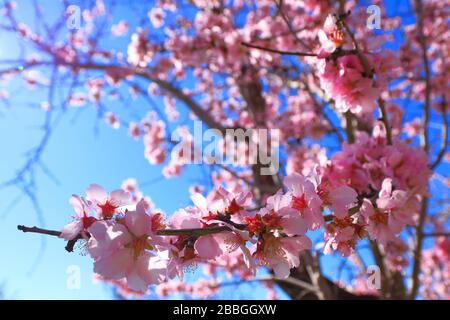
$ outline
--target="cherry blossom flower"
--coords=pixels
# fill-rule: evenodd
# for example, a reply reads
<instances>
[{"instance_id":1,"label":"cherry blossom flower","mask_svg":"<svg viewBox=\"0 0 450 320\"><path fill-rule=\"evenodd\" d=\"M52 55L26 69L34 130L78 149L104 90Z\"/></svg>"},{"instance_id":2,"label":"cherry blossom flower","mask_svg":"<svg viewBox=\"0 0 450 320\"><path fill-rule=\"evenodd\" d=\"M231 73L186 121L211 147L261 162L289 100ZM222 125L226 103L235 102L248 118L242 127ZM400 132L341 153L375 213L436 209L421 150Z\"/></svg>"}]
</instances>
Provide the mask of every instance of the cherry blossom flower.
<instances>
[{"instance_id":1,"label":"cherry blossom flower","mask_svg":"<svg viewBox=\"0 0 450 320\"><path fill-rule=\"evenodd\" d=\"M364 70L359 58L355 55L345 55L336 59L336 62L323 59L319 59L319 74L321 85L324 90L327 94L335 99L336 103L336 108L343 113L349 111L356 114L367 113L373 112L376 106L375 102L381 94L381 92L374 80L364 75Z\"/></svg>"},{"instance_id":2,"label":"cherry blossom flower","mask_svg":"<svg viewBox=\"0 0 450 320\"><path fill-rule=\"evenodd\" d=\"M116 37L125 36L128 31L129 26L127 21L123 20L121 20L116 24L112 25L111 30L111 34Z\"/></svg>"},{"instance_id":3,"label":"cherry blossom flower","mask_svg":"<svg viewBox=\"0 0 450 320\"><path fill-rule=\"evenodd\" d=\"M124 218L116 222L112 220L102 221L95 222L89 229L91 236L88 242L88 251L94 259L94 271L104 277L110 279L120 279L125 278L127 283L128 288L136 291L145 292L149 284L161 283L165 278L167 263L147 250L156 244L151 240L155 240L153 219L152 215L147 214L146 209L146 205L141 201L136 207L136 211L127 211Z\"/></svg>"},{"instance_id":4,"label":"cherry blossom flower","mask_svg":"<svg viewBox=\"0 0 450 320\"><path fill-rule=\"evenodd\" d=\"M276 237L268 233L258 244L258 247L255 253L256 258L259 260L259 263L267 266L273 270L276 277L281 278L288 278L291 269L299 266L300 262L300 252L304 250L308 250L311 248L312 244L311 240L305 236L298 236L286 238Z\"/></svg>"},{"instance_id":5,"label":"cherry blossom flower","mask_svg":"<svg viewBox=\"0 0 450 320\"><path fill-rule=\"evenodd\" d=\"M127 52L128 54L128 62L133 65L140 67L146 67L150 62L153 57L154 53L152 47L147 39L147 31L141 30L143 29L138 29L132 36L130 46L129 44Z\"/></svg>"},{"instance_id":6,"label":"cherry blossom flower","mask_svg":"<svg viewBox=\"0 0 450 320\"><path fill-rule=\"evenodd\" d=\"M61 237L66 240L72 240L80 235L87 239L86 230L97 220L93 217L89 217L90 208L88 202L83 198L74 194L69 201L76 213L75 220L64 227L61 233Z\"/></svg>"},{"instance_id":7,"label":"cherry blossom flower","mask_svg":"<svg viewBox=\"0 0 450 320\"><path fill-rule=\"evenodd\" d=\"M112 112L108 112L105 116L105 122L110 126L115 129L117 129L120 127L120 123L118 119L114 113Z\"/></svg>"},{"instance_id":8,"label":"cherry blossom flower","mask_svg":"<svg viewBox=\"0 0 450 320\"><path fill-rule=\"evenodd\" d=\"M316 229L324 224L322 213L322 201L316 193L314 184L299 174L294 173L284 178L284 185L289 189L288 195L291 197L290 202L290 206L297 211L304 221L304 224L310 229Z\"/></svg>"},{"instance_id":9,"label":"cherry blossom flower","mask_svg":"<svg viewBox=\"0 0 450 320\"><path fill-rule=\"evenodd\" d=\"M120 207L130 204L131 199L130 194L124 191L119 189L115 190L108 194L106 190L102 187L96 184L91 184L86 190L86 194L88 199L93 205L95 210L100 218L106 219L110 219L115 213L119 212Z\"/></svg>"},{"instance_id":10,"label":"cherry blossom flower","mask_svg":"<svg viewBox=\"0 0 450 320\"><path fill-rule=\"evenodd\" d=\"M164 24L165 12L160 8L153 8L148 14L150 20L152 24L155 28L159 28Z\"/></svg>"},{"instance_id":11,"label":"cherry blossom flower","mask_svg":"<svg viewBox=\"0 0 450 320\"><path fill-rule=\"evenodd\" d=\"M344 34L338 26L337 19L334 15L328 15L326 19L324 25L322 29L318 31L318 37L321 44L321 49L318 54L318 58L323 58L334 52L337 48L341 47L345 40Z\"/></svg>"}]
</instances>

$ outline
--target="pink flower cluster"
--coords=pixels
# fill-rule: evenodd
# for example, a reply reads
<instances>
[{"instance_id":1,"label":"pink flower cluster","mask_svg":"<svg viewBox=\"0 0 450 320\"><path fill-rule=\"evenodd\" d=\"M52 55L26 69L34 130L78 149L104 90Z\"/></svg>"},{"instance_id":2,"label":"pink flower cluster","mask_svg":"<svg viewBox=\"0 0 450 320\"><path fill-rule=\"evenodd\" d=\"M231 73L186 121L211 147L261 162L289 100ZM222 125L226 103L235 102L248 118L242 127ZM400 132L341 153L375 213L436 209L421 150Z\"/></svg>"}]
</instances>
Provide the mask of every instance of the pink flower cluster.
<instances>
[{"instance_id":1,"label":"pink flower cluster","mask_svg":"<svg viewBox=\"0 0 450 320\"><path fill-rule=\"evenodd\" d=\"M74 195L70 201L76 212L75 220L64 227L61 237L68 240L84 238L87 242L87 251L94 260L94 272L102 278L127 287L133 292L145 292L150 284L159 284L175 277L182 278L185 271L194 267L200 263L209 263L211 274L216 267L233 267L233 271L247 277L254 275L257 266L266 266L271 269L277 277L284 278L288 277L292 268L300 266L299 255L301 251L310 249L312 244L310 239L305 235L308 230L314 230L324 225L323 209L328 206L343 216L356 201L356 191L346 186L334 186L333 189L318 190L317 177L306 177L295 173L286 177L284 181L288 192L280 191L267 199L266 206L258 210L249 210L253 202L251 193L245 192L234 194L222 188L214 190L214 199L206 198L198 192L191 196L194 206L177 210L166 223L161 214L154 212L149 202L140 195L135 181L131 180L124 181L123 190L115 190L109 194L99 185L91 185L86 191L86 198ZM96 215L90 215L93 210Z\"/></svg>"},{"instance_id":2,"label":"pink flower cluster","mask_svg":"<svg viewBox=\"0 0 450 320\"><path fill-rule=\"evenodd\" d=\"M359 59L355 54L341 56L335 59L320 59L318 66L318 74L321 86L327 95L335 100L337 110L342 113L349 111L356 114L369 113L375 109L375 103L381 93L381 91L375 80L364 74L364 69Z\"/></svg>"},{"instance_id":3,"label":"pink flower cluster","mask_svg":"<svg viewBox=\"0 0 450 320\"><path fill-rule=\"evenodd\" d=\"M322 183L326 185L333 185L345 183L357 192L359 209L354 211L350 216L339 217L327 226L327 238L332 237L335 248L339 249L346 255L351 252L347 249L353 246L356 240L363 237L368 233L369 237L386 245L393 241L406 225L414 225L417 215L421 198L428 194L428 180L431 175L426 154L420 149L415 148L401 141L394 141L394 145L388 145L384 137L375 135L371 137L362 132L354 145L343 145L343 150L335 154L330 160L324 171ZM399 248L391 243L391 247Z\"/></svg>"},{"instance_id":4,"label":"pink flower cluster","mask_svg":"<svg viewBox=\"0 0 450 320\"><path fill-rule=\"evenodd\" d=\"M152 164L158 164L163 163L166 157L166 151L163 146L165 139L165 124L162 120L157 120L155 113L150 112L147 116L142 122L144 129L144 143L145 149L144 154L146 159Z\"/></svg>"},{"instance_id":5,"label":"pink flower cluster","mask_svg":"<svg viewBox=\"0 0 450 320\"><path fill-rule=\"evenodd\" d=\"M446 237L437 237L433 247L423 252L422 261L422 268L423 272L422 276L422 281L423 287L421 292L424 298L429 299L439 299L450 300L450 238Z\"/></svg>"}]
</instances>

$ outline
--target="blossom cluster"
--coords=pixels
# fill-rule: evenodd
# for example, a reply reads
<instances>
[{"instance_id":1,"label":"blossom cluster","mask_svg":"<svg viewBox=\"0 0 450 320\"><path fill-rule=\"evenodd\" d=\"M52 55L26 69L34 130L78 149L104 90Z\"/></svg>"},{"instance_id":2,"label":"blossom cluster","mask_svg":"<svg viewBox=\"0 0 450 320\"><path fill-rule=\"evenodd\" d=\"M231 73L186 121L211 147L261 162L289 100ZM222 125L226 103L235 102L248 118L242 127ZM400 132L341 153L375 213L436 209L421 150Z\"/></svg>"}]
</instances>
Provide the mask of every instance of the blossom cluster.
<instances>
[{"instance_id":1,"label":"blossom cluster","mask_svg":"<svg viewBox=\"0 0 450 320\"><path fill-rule=\"evenodd\" d=\"M70 201L76 212L75 221L64 227L61 236L66 240L84 238L87 242L87 250L94 260L94 271L103 278L124 282L131 291L144 292L150 284L160 284L176 277L182 278L185 271L193 268L201 263L212 263L231 266L235 264L242 277L251 277L259 266L267 266L279 279L288 277L291 269L300 266L300 252L311 249L312 243L307 234L308 230L324 229L324 254L339 251L346 257L354 252L357 243L367 237L384 245L389 269L402 270L407 264L402 255L409 249L398 236L405 226L415 224L421 197L427 196L427 184L430 174L426 154L398 140L390 146L380 130L375 130L373 137L361 132L355 144L346 145L328 161L323 154L321 164L303 168L304 174L292 172L283 179L284 188L267 198L262 208L252 209L255 205L251 193L238 188L233 193L221 187L213 190L207 198L194 189L191 198L194 205L177 210L167 219L155 209L150 199L143 197L134 180L125 180L121 190L115 190L109 194L99 185L91 185L86 191L86 197L73 195Z\"/></svg>"},{"instance_id":2,"label":"blossom cluster","mask_svg":"<svg viewBox=\"0 0 450 320\"><path fill-rule=\"evenodd\" d=\"M352 221L341 225L339 221L337 228L347 228L349 237L354 237L362 232L368 232L370 238L385 244L394 239L406 225L415 225L417 216L420 209L420 200L428 194L428 181L431 175L431 171L428 166L428 158L423 150L413 147L402 141L394 141L393 145L389 145L381 132L376 129L371 137L364 133L360 133L355 144L344 144L343 149L332 157L324 175L326 183L335 184L346 180L352 188L358 192L360 209L353 217ZM347 224L351 224L354 232L350 232Z\"/></svg>"},{"instance_id":3,"label":"blossom cluster","mask_svg":"<svg viewBox=\"0 0 450 320\"><path fill-rule=\"evenodd\" d=\"M145 292L149 284L159 284L175 277L182 278L185 271L201 263L215 261L219 267L221 262L232 265L231 259L240 265L235 268L245 267L247 276L254 275L257 266L268 266L278 278L288 278L291 268L299 266L300 251L311 249L312 243L305 233L309 230L315 230L324 225L325 220L322 214L324 207L328 207L343 216L356 202L356 192L348 186L335 186L331 189L319 190L317 183L318 178L313 176L306 177L295 173L286 177L284 181L287 191L280 191L268 198L265 206L257 210L250 209L253 203L251 192L232 193L222 188L215 190L215 198L212 202L199 193L194 193L191 198L195 205L177 210L166 221L161 213L155 211L150 201L146 198L136 198L137 189L133 181L126 181L123 186L135 195L121 189L107 193L101 186L93 184L87 188L85 197L75 195L69 200L76 212L75 220L63 228L61 237L67 240L85 239L87 251L94 261L94 272L104 279L125 282L130 291ZM239 252L238 256L232 259L232 252Z\"/></svg>"},{"instance_id":4,"label":"blossom cluster","mask_svg":"<svg viewBox=\"0 0 450 320\"><path fill-rule=\"evenodd\" d=\"M388 77L395 69L398 63L395 57L388 50L381 53L376 53L364 52L364 56L359 55L353 50L346 49L346 40L345 31L343 25L335 15L329 15L325 21L322 29L319 30L318 35L321 45L321 47L317 55L318 61L318 75L321 87L330 98L334 99L336 110L343 113L349 111L358 115L372 113L375 108L377 99L381 96L382 91L386 89L386 81ZM377 76L375 79L374 72Z\"/></svg>"}]
</instances>

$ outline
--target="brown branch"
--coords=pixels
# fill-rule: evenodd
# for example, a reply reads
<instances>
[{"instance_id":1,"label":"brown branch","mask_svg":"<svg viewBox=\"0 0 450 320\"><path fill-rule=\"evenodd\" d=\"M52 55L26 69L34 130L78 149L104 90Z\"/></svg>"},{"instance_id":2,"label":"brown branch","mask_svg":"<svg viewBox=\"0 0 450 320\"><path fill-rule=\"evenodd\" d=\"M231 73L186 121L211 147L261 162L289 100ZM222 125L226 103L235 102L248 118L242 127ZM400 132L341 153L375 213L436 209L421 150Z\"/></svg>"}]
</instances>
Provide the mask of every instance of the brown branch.
<instances>
[{"instance_id":1,"label":"brown branch","mask_svg":"<svg viewBox=\"0 0 450 320\"><path fill-rule=\"evenodd\" d=\"M386 296L387 294L388 289L389 285L388 272L384 262L384 257L377 243L371 240L370 243L370 247L375 261L377 265L380 269L381 275L381 291L383 296Z\"/></svg>"},{"instance_id":2,"label":"brown branch","mask_svg":"<svg viewBox=\"0 0 450 320\"><path fill-rule=\"evenodd\" d=\"M367 59L364 54L363 54L353 33L350 29L344 19L343 18L339 20L347 33L350 37L352 42L354 51L357 56L359 59L364 69L365 75L365 76L370 77L374 76L373 75L373 71Z\"/></svg>"},{"instance_id":3,"label":"brown branch","mask_svg":"<svg viewBox=\"0 0 450 320\"><path fill-rule=\"evenodd\" d=\"M450 237L450 232L435 232L431 233L425 234L422 236L427 237Z\"/></svg>"},{"instance_id":4,"label":"brown branch","mask_svg":"<svg viewBox=\"0 0 450 320\"><path fill-rule=\"evenodd\" d=\"M354 116L350 113L352 112L348 111L344 113L345 127L345 129L347 140L348 143L351 144L355 143L356 140L354 132L354 126L353 122Z\"/></svg>"},{"instance_id":5,"label":"brown branch","mask_svg":"<svg viewBox=\"0 0 450 320\"><path fill-rule=\"evenodd\" d=\"M345 15L340 14L339 20L342 26L350 37L353 45L354 52L360 61L363 67L364 71L364 76L366 77L373 78L374 70L370 66L370 64L366 57L361 50L355 37L353 33L350 29L345 20ZM381 119L384 124L386 132L387 142L390 146L392 143L392 137L391 128L389 124L387 113L384 102L384 101L381 97L377 99L379 107Z\"/></svg>"},{"instance_id":6,"label":"brown branch","mask_svg":"<svg viewBox=\"0 0 450 320\"><path fill-rule=\"evenodd\" d=\"M421 145L428 155L429 148L428 125L430 116L431 94L431 88L429 64L427 53L426 41L423 29L424 28L423 19L423 8L421 0L415 0L415 9L417 20L417 27L419 42L421 48L425 74L425 92L424 115L422 121L422 126ZM418 292L419 284L419 278L422 254L422 248L424 236L423 229L427 214L429 202L428 203L428 198L424 197L422 201L422 205L419 217L419 221L416 230L416 244L414 250L414 254L413 269L411 277L411 289L409 298L414 300Z\"/></svg>"},{"instance_id":7,"label":"brown branch","mask_svg":"<svg viewBox=\"0 0 450 320\"><path fill-rule=\"evenodd\" d=\"M449 134L449 122L447 118L446 109L446 99L444 94L442 98L441 110L443 119L441 137L441 145L440 150L435 160L430 166L431 169L435 169L439 164L442 160L445 155L446 150L448 142Z\"/></svg>"},{"instance_id":8,"label":"brown branch","mask_svg":"<svg viewBox=\"0 0 450 320\"><path fill-rule=\"evenodd\" d=\"M424 66L425 78L425 93L424 114L422 122L423 133L421 137L421 145L427 153L429 149L429 141L427 128L428 126L430 116L431 96L431 85L430 76L429 61L427 53L427 48L425 36L423 30L424 27L423 22L423 8L421 0L415 0L415 8L417 19L417 28L420 47L421 48L422 60Z\"/></svg>"},{"instance_id":9,"label":"brown branch","mask_svg":"<svg viewBox=\"0 0 450 320\"><path fill-rule=\"evenodd\" d=\"M105 71L109 68L122 68L129 71L133 74L155 83L161 88L169 93L182 102L199 118L211 128L218 129L223 135L227 128L224 127L212 117L210 112L204 109L188 95L171 83L167 81L158 78L152 77L149 70L142 68L127 66L121 66L104 64L88 63L66 63L62 61L58 64L75 69L92 70L100 70Z\"/></svg>"},{"instance_id":10,"label":"brown branch","mask_svg":"<svg viewBox=\"0 0 450 320\"><path fill-rule=\"evenodd\" d=\"M304 56L309 56L314 57L318 55L314 53L295 52L279 50L265 47L260 46L244 42L241 42L241 45L251 48L266 51L283 55L287 55Z\"/></svg>"},{"instance_id":11,"label":"brown branch","mask_svg":"<svg viewBox=\"0 0 450 320\"><path fill-rule=\"evenodd\" d=\"M417 294L419 286L419 278L421 263L422 253L422 249L424 237L423 228L428 209L428 198L424 198L422 201L422 205L419 217L419 221L416 230L416 242L414 250L413 263L413 269L411 277L411 282L412 282L410 294L410 299L414 300Z\"/></svg>"},{"instance_id":12,"label":"brown branch","mask_svg":"<svg viewBox=\"0 0 450 320\"><path fill-rule=\"evenodd\" d=\"M381 115L381 119L384 124L386 132L387 143L390 145L392 145L392 133L388 118L386 109L385 108L384 100L380 97L379 99L378 97L378 102Z\"/></svg>"},{"instance_id":13,"label":"brown branch","mask_svg":"<svg viewBox=\"0 0 450 320\"><path fill-rule=\"evenodd\" d=\"M159 230L157 231L157 235L166 236L177 236L181 235L194 236L200 236L218 233L226 231L231 231L230 227L224 226L218 226L216 227L199 228L195 229L167 229Z\"/></svg>"},{"instance_id":14,"label":"brown branch","mask_svg":"<svg viewBox=\"0 0 450 320\"><path fill-rule=\"evenodd\" d=\"M219 226L217 227L198 228L184 229L166 229L158 230L156 233L161 236L176 236L180 235L195 236L209 235L210 234L219 233L225 231L230 231L231 229L225 226ZM60 231L51 230L35 227L27 227L23 225L18 225L18 230L25 232L36 233L59 237L62 235Z\"/></svg>"},{"instance_id":15,"label":"brown branch","mask_svg":"<svg viewBox=\"0 0 450 320\"><path fill-rule=\"evenodd\" d=\"M276 6L277 6L277 10L280 14L285 23L288 28L291 35L293 36L297 43L298 43L307 48L310 48L310 46L309 46L297 35L298 31L294 30L294 29L291 23L285 13L284 13L282 0L277 1L275 0Z\"/></svg>"},{"instance_id":16,"label":"brown branch","mask_svg":"<svg viewBox=\"0 0 450 320\"><path fill-rule=\"evenodd\" d=\"M19 225L18 224L17 229L26 233L26 232L43 234L53 236L59 237L61 234L61 232L59 231L49 230L36 227L27 227L23 225Z\"/></svg>"}]
</instances>

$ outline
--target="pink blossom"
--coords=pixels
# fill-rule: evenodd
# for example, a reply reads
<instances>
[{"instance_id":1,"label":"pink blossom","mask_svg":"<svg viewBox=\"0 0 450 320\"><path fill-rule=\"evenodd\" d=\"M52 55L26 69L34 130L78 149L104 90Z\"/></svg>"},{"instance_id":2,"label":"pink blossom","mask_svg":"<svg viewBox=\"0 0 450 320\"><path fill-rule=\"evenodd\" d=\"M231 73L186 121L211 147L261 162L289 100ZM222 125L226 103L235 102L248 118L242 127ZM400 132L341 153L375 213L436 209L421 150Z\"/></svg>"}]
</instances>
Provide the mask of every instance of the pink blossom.
<instances>
[{"instance_id":1,"label":"pink blossom","mask_svg":"<svg viewBox=\"0 0 450 320\"><path fill-rule=\"evenodd\" d=\"M324 25L322 29L318 31L318 37L321 44L321 49L318 54L318 58L324 58L341 46L345 40L343 32L340 29L337 24L337 18L333 15L328 15L325 21Z\"/></svg>"},{"instance_id":2,"label":"pink blossom","mask_svg":"<svg viewBox=\"0 0 450 320\"><path fill-rule=\"evenodd\" d=\"M116 37L125 36L128 31L129 26L127 21L123 20L121 20L116 24L112 25L111 30L111 34Z\"/></svg>"},{"instance_id":3,"label":"pink blossom","mask_svg":"<svg viewBox=\"0 0 450 320\"><path fill-rule=\"evenodd\" d=\"M83 198L73 194L69 201L75 211L76 215L74 221L66 225L61 232L60 236L66 240L72 240L81 234L85 238L87 238L86 230L97 220L93 217L89 217L90 208L88 202Z\"/></svg>"},{"instance_id":4,"label":"pink blossom","mask_svg":"<svg viewBox=\"0 0 450 320\"><path fill-rule=\"evenodd\" d=\"M155 28L159 28L164 24L165 12L160 8L154 7L156 8L151 9L148 14L150 20L152 24Z\"/></svg>"},{"instance_id":5,"label":"pink blossom","mask_svg":"<svg viewBox=\"0 0 450 320\"><path fill-rule=\"evenodd\" d=\"M130 122L129 125L128 130L129 134L132 138L137 139L139 138L141 134L141 130L138 124L134 122Z\"/></svg>"},{"instance_id":6,"label":"pink blossom","mask_svg":"<svg viewBox=\"0 0 450 320\"><path fill-rule=\"evenodd\" d=\"M118 119L114 113L112 112L108 112L105 116L105 122L110 126L115 129L117 129L120 127L120 123Z\"/></svg>"},{"instance_id":7,"label":"pink blossom","mask_svg":"<svg viewBox=\"0 0 450 320\"><path fill-rule=\"evenodd\" d=\"M144 153L145 158L152 164L159 164L165 161L166 154L166 150L162 146L164 142L165 134L165 125L163 121L157 120L155 114L149 113L143 122L144 130L145 134L143 139L145 148Z\"/></svg>"},{"instance_id":8,"label":"pink blossom","mask_svg":"<svg viewBox=\"0 0 450 320\"><path fill-rule=\"evenodd\" d=\"M256 256L262 264L266 265L273 270L276 277L281 278L288 278L291 269L299 266L300 262L299 256L301 251L310 249L312 245L311 240L305 236L300 236L285 238L278 238L271 236L269 236L260 243L258 245Z\"/></svg>"},{"instance_id":9,"label":"pink blossom","mask_svg":"<svg viewBox=\"0 0 450 320\"><path fill-rule=\"evenodd\" d=\"M309 229L316 229L323 225L322 207L321 209L322 201L316 193L313 183L305 178L301 174L294 173L284 178L284 183L288 190L288 194L290 197L290 207L297 211L304 221L304 222Z\"/></svg>"},{"instance_id":10,"label":"pink blossom","mask_svg":"<svg viewBox=\"0 0 450 320\"><path fill-rule=\"evenodd\" d=\"M331 190L328 196L328 200L333 208L333 212L337 217L342 218L348 214L348 210L354 206L357 200L357 195L356 191L352 188L347 186L341 186Z\"/></svg>"},{"instance_id":11,"label":"pink blossom","mask_svg":"<svg viewBox=\"0 0 450 320\"><path fill-rule=\"evenodd\" d=\"M356 114L369 113L375 109L375 103L381 92L374 80L364 75L364 70L361 63L356 55L346 55L336 59L336 62L323 59L319 60L319 72L320 82L322 87L328 95L334 98L336 102L336 108L343 113L349 111Z\"/></svg>"},{"instance_id":12,"label":"pink blossom","mask_svg":"<svg viewBox=\"0 0 450 320\"><path fill-rule=\"evenodd\" d=\"M128 62L133 65L140 67L146 67L150 62L153 57L154 53L152 47L147 39L147 32L139 29L132 35L131 42L128 47L127 54L128 52Z\"/></svg>"},{"instance_id":13,"label":"pink blossom","mask_svg":"<svg viewBox=\"0 0 450 320\"><path fill-rule=\"evenodd\" d=\"M104 219L110 219L115 213L119 212L120 207L130 204L130 194L120 189L112 191L109 195L104 188L96 184L91 184L86 191L87 198L93 204L94 208L98 215L100 217Z\"/></svg>"},{"instance_id":14,"label":"pink blossom","mask_svg":"<svg viewBox=\"0 0 450 320\"><path fill-rule=\"evenodd\" d=\"M120 222L114 222L113 220L96 222L88 229L91 236L88 242L88 251L94 259L94 271L104 277L110 279L120 279L125 278L130 289L142 292L146 291L149 284L159 283L165 279L166 269L167 263L147 250L148 246L153 246L156 239L153 233L152 215L147 215L144 202L140 202L137 206L135 211L128 211Z\"/></svg>"}]
</instances>

